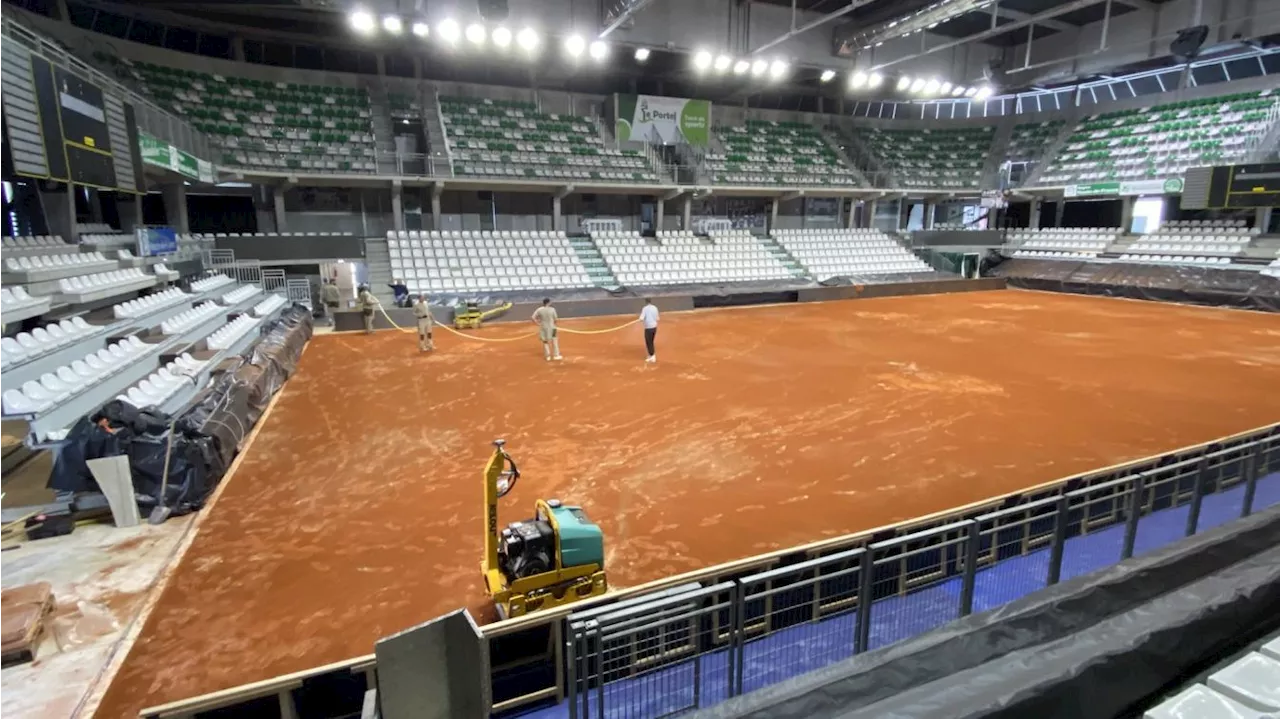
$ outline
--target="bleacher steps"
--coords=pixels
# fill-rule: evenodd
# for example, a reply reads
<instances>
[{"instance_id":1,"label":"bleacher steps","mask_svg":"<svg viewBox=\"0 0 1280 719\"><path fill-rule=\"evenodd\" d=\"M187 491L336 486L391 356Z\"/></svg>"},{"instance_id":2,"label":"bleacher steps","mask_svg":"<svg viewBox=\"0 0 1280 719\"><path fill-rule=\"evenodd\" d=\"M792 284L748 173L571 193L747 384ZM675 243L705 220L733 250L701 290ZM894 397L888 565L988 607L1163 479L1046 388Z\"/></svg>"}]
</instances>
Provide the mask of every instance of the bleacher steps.
<instances>
[{"instance_id":1,"label":"bleacher steps","mask_svg":"<svg viewBox=\"0 0 1280 719\"><path fill-rule=\"evenodd\" d=\"M870 187L872 185L853 159L846 151L839 137L834 134L829 128L823 127L819 127L819 133L828 146L832 149L851 172L862 186Z\"/></svg>"},{"instance_id":2,"label":"bleacher steps","mask_svg":"<svg viewBox=\"0 0 1280 719\"><path fill-rule=\"evenodd\" d=\"M386 88L380 85L374 85L368 88L371 105L371 125L375 141L376 165L380 174L394 175L398 174L394 157L396 149L389 108L390 102Z\"/></svg>"},{"instance_id":3,"label":"bleacher steps","mask_svg":"<svg viewBox=\"0 0 1280 719\"><path fill-rule=\"evenodd\" d=\"M784 248L775 240L768 236L758 236L757 238L760 243L769 253L789 270L795 278L807 278L807 273L803 266Z\"/></svg>"},{"instance_id":4,"label":"bleacher steps","mask_svg":"<svg viewBox=\"0 0 1280 719\"><path fill-rule=\"evenodd\" d=\"M979 182L980 189L999 189L999 170L1008 152L1014 129L1017 123L1016 117L1010 117L997 124L982 170Z\"/></svg>"},{"instance_id":5,"label":"bleacher steps","mask_svg":"<svg viewBox=\"0 0 1280 719\"><path fill-rule=\"evenodd\" d=\"M618 287L619 283L598 248L589 237L569 237L569 241L576 254L586 269L589 277L597 287Z\"/></svg>"},{"instance_id":6,"label":"bleacher steps","mask_svg":"<svg viewBox=\"0 0 1280 719\"><path fill-rule=\"evenodd\" d=\"M368 238L364 241L366 246L365 261L368 269L370 289L376 298L383 303L383 307L394 307L394 295L388 285L393 279L388 248L385 238Z\"/></svg>"},{"instance_id":7,"label":"bleacher steps","mask_svg":"<svg viewBox=\"0 0 1280 719\"><path fill-rule=\"evenodd\" d=\"M1079 118L1069 118L1063 125L1058 134L1051 142L1041 156L1035 167L1022 184L1023 187L1035 187L1045 170L1055 161L1069 139L1074 134L1079 122Z\"/></svg>"}]
</instances>

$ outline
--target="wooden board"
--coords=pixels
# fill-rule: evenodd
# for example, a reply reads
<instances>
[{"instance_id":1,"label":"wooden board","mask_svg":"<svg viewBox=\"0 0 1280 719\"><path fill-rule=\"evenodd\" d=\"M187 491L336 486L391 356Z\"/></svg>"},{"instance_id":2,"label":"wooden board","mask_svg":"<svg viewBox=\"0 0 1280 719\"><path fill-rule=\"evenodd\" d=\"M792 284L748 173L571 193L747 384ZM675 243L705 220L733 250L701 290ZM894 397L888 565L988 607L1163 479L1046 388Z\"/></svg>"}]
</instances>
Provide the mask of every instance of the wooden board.
<instances>
[{"instance_id":1,"label":"wooden board","mask_svg":"<svg viewBox=\"0 0 1280 719\"><path fill-rule=\"evenodd\" d=\"M40 582L0 591L0 610L3 614L2 622L3 626L0 639L0 663L4 666L32 661L39 644L45 633L48 618L56 606L50 583Z\"/></svg>"}]
</instances>

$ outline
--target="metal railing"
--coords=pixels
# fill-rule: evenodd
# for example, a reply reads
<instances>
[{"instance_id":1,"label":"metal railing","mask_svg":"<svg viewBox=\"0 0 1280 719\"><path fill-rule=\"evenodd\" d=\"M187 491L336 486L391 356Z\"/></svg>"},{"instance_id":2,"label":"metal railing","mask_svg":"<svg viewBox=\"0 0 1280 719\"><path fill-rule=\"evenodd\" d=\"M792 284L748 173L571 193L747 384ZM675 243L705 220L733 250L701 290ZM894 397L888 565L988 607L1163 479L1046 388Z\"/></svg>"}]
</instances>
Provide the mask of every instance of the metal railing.
<instances>
[{"instance_id":1,"label":"metal railing","mask_svg":"<svg viewBox=\"0 0 1280 719\"><path fill-rule=\"evenodd\" d=\"M203 159L213 160L212 147L207 136L170 112L160 107L149 99L69 53L66 49L29 28L13 20L10 13L0 18L4 40L15 42L54 65L59 66L99 85L103 90L114 94L133 105L138 129Z\"/></svg>"},{"instance_id":2,"label":"metal railing","mask_svg":"<svg viewBox=\"0 0 1280 719\"><path fill-rule=\"evenodd\" d=\"M1103 482L880 541L873 541L794 564L672 593L611 611L596 608L567 616L563 656L569 675L564 687L570 717L658 717L710 705L924 633L971 613L989 610L1043 588L1147 552L1253 511L1259 477L1280 469L1280 436L1273 427L1254 439L1148 463ZM1280 491L1268 490L1270 501L1280 500Z\"/></svg>"},{"instance_id":3,"label":"metal railing","mask_svg":"<svg viewBox=\"0 0 1280 719\"><path fill-rule=\"evenodd\" d=\"M922 633L969 613L989 610L1043 588L1170 543L1280 502L1280 478L1270 477L1260 500L1258 479L1280 471L1280 423L1206 443L1069 477L916 520L752 557L614 592L600 598L484 626L494 713L550 701L567 702L570 717L656 717L705 706ZM147 718L232 706L275 693L283 706L293 707L292 690L306 680L348 683L352 674L364 674L370 688L377 661L370 654L249 685L146 710Z\"/></svg>"}]
</instances>

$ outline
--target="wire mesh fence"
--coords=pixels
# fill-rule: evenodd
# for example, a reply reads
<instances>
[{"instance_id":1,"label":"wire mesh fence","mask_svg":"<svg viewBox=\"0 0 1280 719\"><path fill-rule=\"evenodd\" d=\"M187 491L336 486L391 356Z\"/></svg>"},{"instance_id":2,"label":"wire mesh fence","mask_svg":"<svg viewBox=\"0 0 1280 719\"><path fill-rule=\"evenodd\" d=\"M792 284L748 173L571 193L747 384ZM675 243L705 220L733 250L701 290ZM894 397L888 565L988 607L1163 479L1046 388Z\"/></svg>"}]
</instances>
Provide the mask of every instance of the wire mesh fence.
<instances>
[{"instance_id":1,"label":"wire mesh fence","mask_svg":"<svg viewBox=\"0 0 1280 719\"><path fill-rule=\"evenodd\" d=\"M962 616L999 607L1058 582L1078 577L1280 502L1280 426L1239 440L1208 445L1096 474L1086 480L1006 500L1001 507L976 510L968 517L862 545L857 540L804 555L779 558L774 569L732 576L705 587L697 583L570 615L565 621L564 695L569 701L569 717L657 718L707 706L930 631Z\"/></svg>"}]
</instances>

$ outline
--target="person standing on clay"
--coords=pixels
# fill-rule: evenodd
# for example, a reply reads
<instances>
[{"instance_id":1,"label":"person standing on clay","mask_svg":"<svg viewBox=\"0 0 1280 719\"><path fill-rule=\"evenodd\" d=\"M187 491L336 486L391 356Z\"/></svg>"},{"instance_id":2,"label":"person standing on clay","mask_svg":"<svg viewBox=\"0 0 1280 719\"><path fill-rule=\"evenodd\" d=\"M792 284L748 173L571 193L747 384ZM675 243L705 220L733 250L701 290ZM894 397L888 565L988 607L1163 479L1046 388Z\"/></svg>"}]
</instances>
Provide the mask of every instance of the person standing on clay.
<instances>
[{"instance_id":1,"label":"person standing on clay","mask_svg":"<svg viewBox=\"0 0 1280 719\"><path fill-rule=\"evenodd\" d=\"M361 309L365 332L367 334L373 334L374 313L380 303L372 294L367 287L361 285L357 298L357 303Z\"/></svg>"},{"instance_id":2,"label":"person standing on clay","mask_svg":"<svg viewBox=\"0 0 1280 719\"><path fill-rule=\"evenodd\" d=\"M562 360L559 348L556 327L556 322L558 318L556 311L551 305L551 299L543 299L542 306L535 310L532 316L532 320L539 328L539 333L544 349L545 360Z\"/></svg>"},{"instance_id":3,"label":"person standing on clay","mask_svg":"<svg viewBox=\"0 0 1280 719\"><path fill-rule=\"evenodd\" d=\"M321 300L328 320L331 325L335 324L335 317L341 303L341 294L339 289L335 282L331 279L326 279L321 289Z\"/></svg>"},{"instance_id":4,"label":"person standing on clay","mask_svg":"<svg viewBox=\"0 0 1280 719\"><path fill-rule=\"evenodd\" d=\"M648 355L645 361L649 363L656 363L655 339L659 320L659 310L647 297L639 317L644 327L644 340Z\"/></svg>"},{"instance_id":5,"label":"person standing on clay","mask_svg":"<svg viewBox=\"0 0 1280 719\"><path fill-rule=\"evenodd\" d=\"M430 351L434 349L432 333L434 322L425 293L420 294L413 306L413 310L416 317L420 351Z\"/></svg>"}]
</instances>

